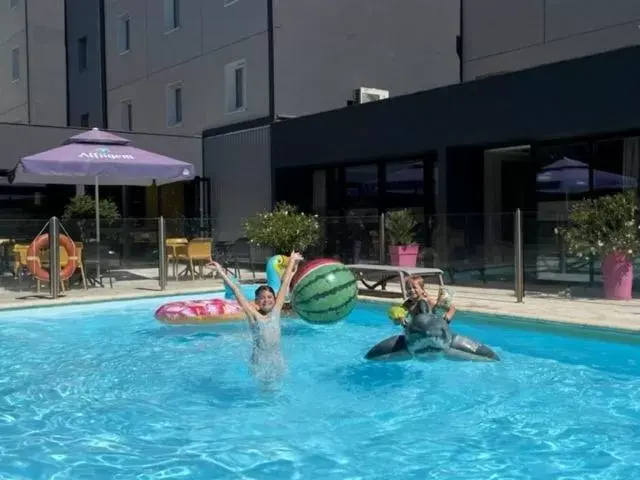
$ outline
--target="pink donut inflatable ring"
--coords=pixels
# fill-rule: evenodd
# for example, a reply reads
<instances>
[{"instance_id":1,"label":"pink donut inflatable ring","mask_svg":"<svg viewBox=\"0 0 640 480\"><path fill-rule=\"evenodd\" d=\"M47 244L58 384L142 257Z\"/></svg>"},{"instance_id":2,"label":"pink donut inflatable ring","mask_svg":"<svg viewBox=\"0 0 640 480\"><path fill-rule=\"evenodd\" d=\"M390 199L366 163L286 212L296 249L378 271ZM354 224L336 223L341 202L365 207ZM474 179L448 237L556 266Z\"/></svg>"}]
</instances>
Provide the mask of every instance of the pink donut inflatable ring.
<instances>
[{"instance_id":1,"label":"pink donut inflatable ring","mask_svg":"<svg viewBox=\"0 0 640 480\"><path fill-rule=\"evenodd\" d=\"M245 317L245 313L237 302L220 299L207 299L205 300L191 300L170 302L159 307L155 313L155 318L160 321L169 324L211 324L232 321L241 319Z\"/></svg>"}]
</instances>

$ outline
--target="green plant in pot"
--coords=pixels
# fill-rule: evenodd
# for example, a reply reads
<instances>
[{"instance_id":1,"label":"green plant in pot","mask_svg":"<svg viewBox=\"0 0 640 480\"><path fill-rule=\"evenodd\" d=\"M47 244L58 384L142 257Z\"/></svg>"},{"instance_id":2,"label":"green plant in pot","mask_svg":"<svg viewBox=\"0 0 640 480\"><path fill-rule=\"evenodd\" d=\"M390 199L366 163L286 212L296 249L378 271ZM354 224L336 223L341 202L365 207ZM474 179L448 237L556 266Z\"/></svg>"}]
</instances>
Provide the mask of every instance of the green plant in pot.
<instances>
[{"instance_id":1,"label":"green plant in pot","mask_svg":"<svg viewBox=\"0 0 640 480\"><path fill-rule=\"evenodd\" d=\"M70 202L66 205L62 217L63 224L66 228L71 229L73 235L79 235L82 241L86 242L90 234L92 235L95 230L95 199L87 195L80 195L72 198ZM99 213L101 225L109 226L120 220L120 215L117 205L111 200L107 198L99 200Z\"/></svg>"},{"instance_id":2,"label":"green plant in pot","mask_svg":"<svg viewBox=\"0 0 640 480\"><path fill-rule=\"evenodd\" d=\"M580 258L601 260L601 270L605 297L609 299L625 300L631 299L633 276L633 260L639 249L637 216L638 208L635 188L617 194L584 200L574 203L569 212L569 222L567 226L557 228L556 233L564 240L569 253Z\"/></svg>"},{"instance_id":3,"label":"green plant in pot","mask_svg":"<svg viewBox=\"0 0 640 480\"><path fill-rule=\"evenodd\" d=\"M389 249L390 263L397 266L412 267L416 266L419 250L419 246L415 241L415 230L417 223L413 212L407 209L388 212L385 217L385 227L389 242Z\"/></svg>"},{"instance_id":4,"label":"green plant in pot","mask_svg":"<svg viewBox=\"0 0 640 480\"><path fill-rule=\"evenodd\" d=\"M292 250L303 252L318 242L320 238L320 228L317 216L303 213L296 207L285 202L280 202L275 205L272 211L259 213L247 220L244 227L246 235L252 245L270 248L274 254L289 255Z\"/></svg>"}]
</instances>

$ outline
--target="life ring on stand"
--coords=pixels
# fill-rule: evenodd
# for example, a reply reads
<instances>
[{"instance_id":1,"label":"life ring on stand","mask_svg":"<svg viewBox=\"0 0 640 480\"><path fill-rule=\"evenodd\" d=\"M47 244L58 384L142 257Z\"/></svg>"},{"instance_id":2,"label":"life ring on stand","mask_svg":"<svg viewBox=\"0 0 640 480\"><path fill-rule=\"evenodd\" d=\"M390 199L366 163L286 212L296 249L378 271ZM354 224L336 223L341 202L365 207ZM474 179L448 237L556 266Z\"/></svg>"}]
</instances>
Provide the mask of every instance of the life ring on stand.
<instances>
[{"instance_id":1,"label":"life ring on stand","mask_svg":"<svg viewBox=\"0 0 640 480\"><path fill-rule=\"evenodd\" d=\"M49 246L49 234L42 234L35 239L29 246L27 250L27 266L29 270L35 278L43 282L48 282L50 278L49 272L42 268L39 254L42 249ZM76 269L78 259L76 253L76 245L70 237L61 234L59 237L59 244L66 250L68 257L68 261L66 265L60 272L60 279L64 281L70 278Z\"/></svg>"}]
</instances>

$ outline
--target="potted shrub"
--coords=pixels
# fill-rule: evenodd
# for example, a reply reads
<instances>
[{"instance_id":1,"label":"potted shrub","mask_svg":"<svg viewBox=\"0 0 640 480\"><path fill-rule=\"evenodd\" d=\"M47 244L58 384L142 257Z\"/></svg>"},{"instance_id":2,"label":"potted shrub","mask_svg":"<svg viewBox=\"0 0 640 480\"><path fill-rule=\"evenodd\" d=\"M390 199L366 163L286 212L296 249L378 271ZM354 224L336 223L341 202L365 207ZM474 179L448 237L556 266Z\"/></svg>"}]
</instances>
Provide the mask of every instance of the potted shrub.
<instances>
[{"instance_id":1,"label":"potted shrub","mask_svg":"<svg viewBox=\"0 0 640 480\"><path fill-rule=\"evenodd\" d=\"M83 242L87 242L88 234L95 231L95 199L89 195L74 196L65 207L62 217L62 221L70 227L75 223L75 227ZM101 225L109 226L120 220L120 215L117 205L111 199L106 198L99 200L99 213Z\"/></svg>"},{"instance_id":2,"label":"potted shrub","mask_svg":"<svg viewBox=\"0 0 640 480\"><path fill-rule=\"evenodd\" d=\"M316 215L309 215L299 211L296 207L283 202L276 204L271 212L260 213L247 220L244 227L246 235L251 244L272 249L274 254L280 254L289 255L292 250L303 252L318 242L320 238L320 226Z\"/></svg>"},{"instance_id":3,"label":"potted shrub","mask_svg":"<svg viewBox=\"0 0 640 480\"><path fill-rule=\"evenodd\" d=\"M637 218L638 209L635 188L618 194L583 200L574 204L570 209L568 227L556 228L556 233L563 238L570 253L582 258L600 258L604 292L606 299L626 300L631 299L633 276L633 258L639 248Z\"/></svg>"},{"instance_id":4,"label":"potted shrub","mask_svg":"<svg viewBox=\"0 0 640 480\"><path fill-rule=\"evenodd\" d=\"M385 225L389 241L389 249L390 263L395 266L412 267L416 266L419 250L419 246L415 241L415 236L414 231L417 223L413 214L410 210L406 209L388 212L385 219Z\"/></svg>"}]
</instances>

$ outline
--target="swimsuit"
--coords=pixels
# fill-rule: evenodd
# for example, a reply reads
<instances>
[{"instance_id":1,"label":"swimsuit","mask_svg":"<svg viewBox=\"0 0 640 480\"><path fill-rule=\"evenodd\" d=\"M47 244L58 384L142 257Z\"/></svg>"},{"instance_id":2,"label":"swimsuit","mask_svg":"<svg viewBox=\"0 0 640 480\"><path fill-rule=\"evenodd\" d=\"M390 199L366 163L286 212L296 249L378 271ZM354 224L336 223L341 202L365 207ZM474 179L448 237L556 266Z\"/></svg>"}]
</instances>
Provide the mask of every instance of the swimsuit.
<instances>
[{"instance_id":1,"label":"swimsuit","mask_svg":"<svg viewBox=\"0 0 640 480\"><path fill-rule=\"evenodd\" d=\"M284 360L280 350L280 342L281 332L279 315L267 314L266 319L257 319L250 322L250 327L253 339L253 349L251 357L251 370L254 375L262 381L271 381L276 380L281 377L284 372L285 368Z\"/></svg>"}]
</instances>

